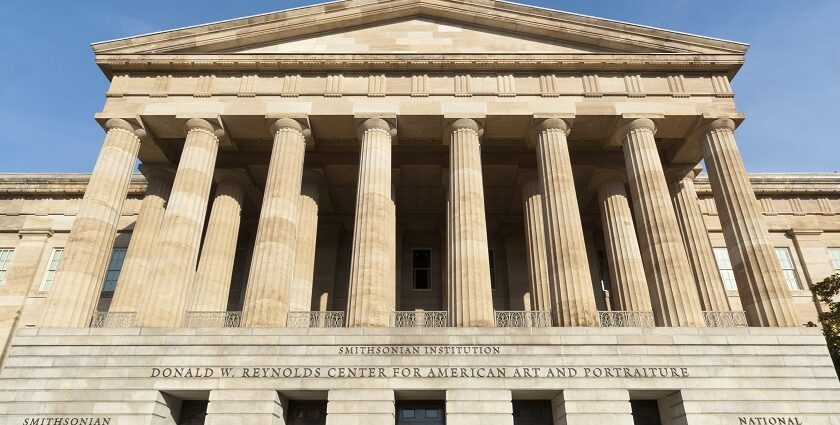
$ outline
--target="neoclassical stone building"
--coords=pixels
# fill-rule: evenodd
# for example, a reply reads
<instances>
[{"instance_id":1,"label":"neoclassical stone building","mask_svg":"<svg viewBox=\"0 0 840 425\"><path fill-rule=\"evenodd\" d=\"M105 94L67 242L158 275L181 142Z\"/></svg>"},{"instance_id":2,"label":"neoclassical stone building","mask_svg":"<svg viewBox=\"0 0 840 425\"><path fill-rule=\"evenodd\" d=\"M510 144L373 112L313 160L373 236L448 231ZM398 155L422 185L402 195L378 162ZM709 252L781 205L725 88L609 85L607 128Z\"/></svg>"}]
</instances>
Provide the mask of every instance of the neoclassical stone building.
<instances>
[{"instance_id":1,"label":"neoclassical stone building","mask_svg":"<svg viewBox=\"0 0 840 425\"><path fill-rule=\"evenodd\" d=\"M741 115L729 83L744 62L744 44L503 2L482 0L349 0L93 44L97 63L112 83L97 119L105 131L101 152L90 175L0 175L0 321L4 346L0 382L0 422L12 424L366 424L534 425L563 424L840 424L840 386L819 329L802 327L820 311L807 286L840 270L840 174L747 174L735 142Z\"/></svg>"}]
</instances>

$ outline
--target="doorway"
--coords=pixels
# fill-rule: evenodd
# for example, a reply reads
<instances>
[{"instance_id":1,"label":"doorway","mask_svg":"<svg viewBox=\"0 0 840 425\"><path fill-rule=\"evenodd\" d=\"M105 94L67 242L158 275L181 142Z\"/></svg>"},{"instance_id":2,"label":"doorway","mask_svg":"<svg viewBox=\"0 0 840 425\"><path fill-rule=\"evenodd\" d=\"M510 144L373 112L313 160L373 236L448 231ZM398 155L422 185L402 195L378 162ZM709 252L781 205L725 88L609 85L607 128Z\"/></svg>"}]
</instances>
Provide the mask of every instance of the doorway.
<instances>
[{"instance_id":1,"label":"doorway","mask_svg":"<svg viewBox=\"0 0 840 425\"><path fill-rule=\"evenodd\" d=\"M513 400L513 409L514 425L553 425L552 406L550 400Z\"/></svg>"}]
</instances>

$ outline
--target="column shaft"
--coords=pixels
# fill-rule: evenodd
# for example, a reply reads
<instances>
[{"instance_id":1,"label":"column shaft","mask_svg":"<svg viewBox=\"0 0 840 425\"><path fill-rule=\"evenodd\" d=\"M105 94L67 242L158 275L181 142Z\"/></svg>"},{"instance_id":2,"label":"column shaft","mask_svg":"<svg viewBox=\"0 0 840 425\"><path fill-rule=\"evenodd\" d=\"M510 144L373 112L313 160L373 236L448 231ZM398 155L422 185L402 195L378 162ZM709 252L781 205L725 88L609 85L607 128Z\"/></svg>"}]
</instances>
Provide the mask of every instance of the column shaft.
<instances>
[{"instance_id":1,"label":"column shaft","mask_svg":"<svg viewBox=\"0 0 840 425\"><path fill-rule=\"evenodd\" d=\"M452 326L463 327L475 326L482 327L491 327L495 325L489 264L489 258L479 135L479 127L473 120L463 119L456 122L452 125L450 147L450 171L447 216L448 250L447 274L449 319Z\"/></svg>"},{"instance_id":2,"label":"column shaft","mask_svg":"<svg viewBox=\"0 0 840 425\"><path fill-rule=\"evenodd\" d=\"M305 149L305 134L300 124L290 119L280 119L272 125L274 140L252 260L243 313L244 326L256 327L286 326L289 309L289 300L291 284L294 278L294 264L296 244L298 215Z\"/></svg>"},{"instance_id":3,"label":"column shaft","mask_svg":"<svg viewBox=\"0 0 840 425\"><path fill-rule=\"evenodd\" d=\"M731 309L717 264L715 259L708 232L699 204L692 175L672 185L673 202L689 261L694 277L703 311L730 311Z\"/></svg>"},{"instance_id":4,"label":"column shaft","mask_svg":"<svg viewBox=\"0 0 840 425\"><path fill-rule=\"evenodd\" d=\"M644 267L649 279L649 289L656 323L660 326L704 326L702 311L668 189L654 136L655 126L651 120L640 119L632 122L622 129L624 140L624 154L633 201Z\"/></svg>"},{"instance_id":5,"label":"column shaft","mask_svg":"<svg viewBox=\"0 0 840 425\"><path fill-rule=\"evenodd\" d=\"M394 240L395 234L394 207L391 194L391 149L392 137L389 124L382 119L371 119L364 122L359 130L361 145L359 175L358 179L347 312L348 326L373 327L387 327L390 323L390 314L395 308L394 292L392 288L395 279L393 263L395 244Z\"/></svg>"},{"instance_id":6,"label":"column shaft","mask_svg":"<svg viewBox=\"0 0 840 425\"><path fill-rule=\"evenodd\" d=\"M749 181L734 139L734 123L730 120L717 120L707 127L702 141L704 156L727 247L737 281L741 303L750 326L772 326L776 327L799 326L789 290L785 282L757 201Z\"/></svg>"},{"instance_id":7,"label":"column shaft","mask_svg":"<svg viewBox=\"0 0 840 425\"><path fill-rule=\"evenodd\" d=\"M225 312L227 309L237 243L239 234L244 188L242 182L233 180L222 180L217 186L206 233L197 270L191 291L191 301L186 311L205 312Z\"/></svg>"},{"instance_id":8,"label":"column shaft","mask_svg":"<svg viewBox=\"0 0 840 425\"><path fill-rule=\"evenodd\" d=\"M111 119L106 124L107 134L74 223L52 287L47 297L44 316L42 322L42 327L88 327L100 293L116 234L117 227L138 153L140 140L129 123L119 119Z\"/></svg>"},{"instance_id":9,"label":"column shaft","mask_svg":"<svg viewBox=\"0 0 840 425\"><path fill-rule=\"evenodd\" d=\"M547 235L547 248L548 264L552 288L552 313L557 326L596 326L598 322L597 312L577 198L574 182L567 140L568 125L562 120L552 119L542 122L538 128L536 147L539 178L542 186L544 224Z\"/></svg>"},{"instance_id":10,"label":"column shaft","mask_svg":"<svg viewBox=\"0 0 840 425\"><path fill-rule=\"evenodd\" d=\"M544 225L543 202L538 181L531 181L523 187L524 221L525 225L526 247L530 285L531 308L535 311L551 311L550 281L546 249L546 234Z\"/></svg>"},{"instance_id":11,"label":"column shaft","mask_svg":"<svg viewBox=\"0 0 840 425\"><path fill-rule=\"evenodd\" d=\"M610 275L613 289L610 293L616 310L623 311L652 311L649 291L641 254L624 183L616 180L609 180L599 186L597 192L600 205L600 211L607 256L610 268Z\"/></svg>"},{"instance_id":12,"label":"column shaft","mask_svg":"<svg viewBox=\"0 0 840 425\"><path fill-rule=\"evenodd\" d=\"M133 231L109 310L115 312L136 312L149 296L148 290L151 286L149 280L149 275L152 268L157 251L159 234L165 211L165 206L171 190L171 176L152 173L147 173L147 187Z\"/></svg>"},{"instance_id":13,"label":"column shaft","mask_svg":"<svg viewBox=\"0 0 840 425\"><path fill-rule=\"evenodd\" d=\"M290 311L312 311L313 280L315 265L315 257L318 226L318 212L319 188L313 184L304 184L300 198L298 231L297 236L297 244L295 260L295 274L290 297L291 302Z\"/></svg>"},{"instance_id":14,"label":"column shaft","mask_svg":"<svg viewBox=\"0 0 840 425\"><path fill-rule=\"evenodd\" d=\"M161 226L154 269L151 273L149 295L138 313L138 320L142 327L177 327L181 325L188 298L188 293L195 276L201 238L204 226L218 148L218 139L211 124L201 119L190 119L187 124L188 131L168 203Z\"/></svg>"}]
</instances>

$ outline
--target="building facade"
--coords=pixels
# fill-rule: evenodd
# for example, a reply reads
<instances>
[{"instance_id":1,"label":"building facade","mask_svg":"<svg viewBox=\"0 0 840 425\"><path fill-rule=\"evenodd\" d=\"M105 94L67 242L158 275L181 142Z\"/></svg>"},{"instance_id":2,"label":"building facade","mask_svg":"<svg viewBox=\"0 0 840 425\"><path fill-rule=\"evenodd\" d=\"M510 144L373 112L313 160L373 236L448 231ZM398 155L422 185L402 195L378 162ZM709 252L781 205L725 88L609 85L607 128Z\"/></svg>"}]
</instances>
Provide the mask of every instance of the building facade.
<instances>
[{"instance_id":1,"label":"building facade","mask_svg":"<svg viewBox=\"0 0 840 425\"><path fill-rule=\"evenodd\" d=\"M0 420L12 424L529 424L840 424L840 386L819 329L803 327L821 311L807 286L840 271L840 174L747 174L734 140L742 119L729 83L744 62L744 44L509 3L477 0L348 0L94 44L97 63L111 81L103 110L95 116L105 131L101 152L91 175L0 175L0 322L4 347L0 383Z\"/></svg>"}]
</instances>

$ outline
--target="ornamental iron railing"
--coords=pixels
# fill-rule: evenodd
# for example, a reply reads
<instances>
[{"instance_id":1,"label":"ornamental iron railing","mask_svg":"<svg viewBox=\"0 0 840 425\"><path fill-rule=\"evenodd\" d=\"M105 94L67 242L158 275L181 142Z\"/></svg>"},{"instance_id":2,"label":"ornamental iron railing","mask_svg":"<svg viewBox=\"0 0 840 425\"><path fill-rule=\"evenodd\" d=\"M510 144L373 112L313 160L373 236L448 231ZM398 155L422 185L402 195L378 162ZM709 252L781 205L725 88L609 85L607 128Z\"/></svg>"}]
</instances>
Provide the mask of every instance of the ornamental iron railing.
<instances>
[{"instance_id":1,"label":"ornamental iron railing","mask_svg":"<svg viewBox=\"0 0 840 425\"><path fill-rule=\"evenodd\" d=\"M746 318L745 312L741 311L708 311L703 313L705 324L708 327L747 327L748 325Z\"/></svg>"},{"instance_id":2,"label":"ornamental iron railing","mask_svg":"<svg viewBox=\"0 0 840 425\"><path fill-rule=\"evenodd\" d=\"M391 318L391 327L448 327L448 311L397 311L392 313Z\"/></svg>"},{"instance_id":3,"label":"ornamental iron railing","mask_svg":"<svg viewBox=\"0 0 840 425\"><path fill-rule=\"evenodd\" d=\"M233 328L240 327L242 322L242 313L238 311L205 312L187 311L184 317L184 327L189 328Z\"/></svg>"},{"instance_id":4,"label":"ornamental iron railing","mask_svg":"<svg viewBox=\"0 0 840 425\"><path fill-rule=\"evenodd\" d=\"M93 316L90 325L91 328L130 328L135 326L136 312L106 312L96 311Z\"/></svg>"},{"instance_id":5,"label":"ornamental iron railing","mask_svg":"<svg viewBox=\"0 0 840 425\"><path fill-rule=\"evenodd\" d=\"M600 327L655 327L653 312L628 311L600 311L599 313Z\"/></svg>"},{"instance_id":6,"label":"ornamental iron railing","mask_svg":"<svg viewBox=\"0 0 840 425\"><path fill-rule=\"evenodd\" d=\"M529 328L542 327L551 327L552 323L551 317L549 311L495 311L495 326L508 328L515 327L525 327Z\"/></svg>"},{"instance_id":7,"label":"ornamental iron railing","mask_svg":"<svg viewBox=\"0 0 840 425\"><path fill-rule=\"evenodd\" d=\"M298 328L339 328L345 326L345 316L343 311L306 311L304 312L289 312L287 318L287 327Z\"/></svg>"}]
</instances>

